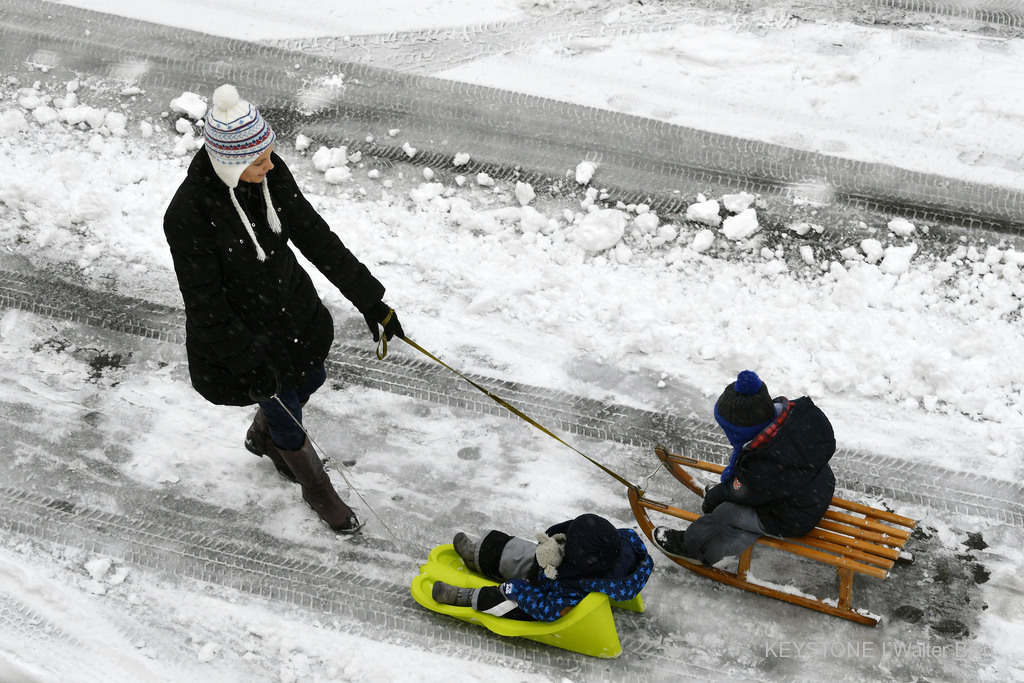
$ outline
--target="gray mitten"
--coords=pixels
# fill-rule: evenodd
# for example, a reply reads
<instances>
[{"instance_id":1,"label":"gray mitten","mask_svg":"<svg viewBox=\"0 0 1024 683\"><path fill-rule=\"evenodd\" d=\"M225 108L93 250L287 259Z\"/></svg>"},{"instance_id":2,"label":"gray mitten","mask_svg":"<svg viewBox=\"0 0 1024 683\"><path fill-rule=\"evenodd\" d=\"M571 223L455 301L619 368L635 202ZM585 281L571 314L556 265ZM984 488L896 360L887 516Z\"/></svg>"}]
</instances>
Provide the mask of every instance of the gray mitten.
<instances>
[{"instance_id":1,"label":"gray mitten","mask_svg":"<svg viewBox=\"0 0 1024 683\"><path fill-rule=\"evenodd\" d=\"M536 553L536 559L548 578L553 579L557 578L557 569L563 559L565 551L566 535L561 533L550 536L542 532L538 532L536 537L538 542Z\"/></svg>"}]
</instances>

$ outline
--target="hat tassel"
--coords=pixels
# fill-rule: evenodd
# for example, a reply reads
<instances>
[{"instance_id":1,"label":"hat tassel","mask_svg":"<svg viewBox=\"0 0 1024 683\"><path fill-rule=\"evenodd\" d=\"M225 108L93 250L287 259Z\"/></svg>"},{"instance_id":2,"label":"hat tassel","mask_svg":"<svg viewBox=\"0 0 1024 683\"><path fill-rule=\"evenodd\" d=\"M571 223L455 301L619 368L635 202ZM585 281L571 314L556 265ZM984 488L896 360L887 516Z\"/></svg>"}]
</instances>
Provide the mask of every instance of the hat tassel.
<instances>
[{"instance_id":1,"label":"hat tassel","mask_svg":"<svg viewBox=\"0 0 1024 683\"><path fill-rule=\"evenodd\" d=\"M275 234L281 233L281 224L273 205L270 194L268 181L265 177L262 183L263 191L266 206L268 225Z\"/></svg>"},{"instance_id":2,"label":"hat tassel","mask_svg":"<svg viewBox=\"0 0 1024 683\"><path fill-rule=\"evenodd\" d=\"M266 255L259 243L257 239L251 223L237 199L233 188L229 188L229 193L233 204L244 226L256 249L258 261L266 261ZM278 232L280 228L280 224L278 222Z\"/></svg>"}]
</instances>

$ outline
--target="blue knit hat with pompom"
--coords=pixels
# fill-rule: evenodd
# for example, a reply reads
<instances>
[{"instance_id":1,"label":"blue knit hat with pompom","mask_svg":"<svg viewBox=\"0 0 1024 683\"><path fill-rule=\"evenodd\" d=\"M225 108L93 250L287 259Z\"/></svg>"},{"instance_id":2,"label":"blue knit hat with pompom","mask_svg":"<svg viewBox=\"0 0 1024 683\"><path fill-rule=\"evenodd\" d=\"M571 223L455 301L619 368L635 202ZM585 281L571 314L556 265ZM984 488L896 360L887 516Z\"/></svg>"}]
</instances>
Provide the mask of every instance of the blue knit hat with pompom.
<instances>
[{"instance_id":1,"label":"blue knit hat with pompom","mask_svg":"<svg viewBox=\"0 0 1024 683\"><path fill-rule=\"evenodd\" d=\"M746 370L740 373L735 381L727 386L716 403L714 411L715 418L734 449L729 463L721 475L721 481L725 482L732 477L737 456L744 445L755 437L776 418L775 406L766 386L754 372Z\"/></svg>"},{"instance_id":2,"label":"blue knit hat with pompom","mask_svg":"<svg viewBox=\"0 0 1024 683\"><path fill-rule=\"evenodd\" d=\"M725 422L736 427L752 427L761 425L776 418L774 404L766 386L755 372L744 370L737 377L736 381L727 386L715 404L715 416L719 423Z\"/></svg>"}]
</instances>

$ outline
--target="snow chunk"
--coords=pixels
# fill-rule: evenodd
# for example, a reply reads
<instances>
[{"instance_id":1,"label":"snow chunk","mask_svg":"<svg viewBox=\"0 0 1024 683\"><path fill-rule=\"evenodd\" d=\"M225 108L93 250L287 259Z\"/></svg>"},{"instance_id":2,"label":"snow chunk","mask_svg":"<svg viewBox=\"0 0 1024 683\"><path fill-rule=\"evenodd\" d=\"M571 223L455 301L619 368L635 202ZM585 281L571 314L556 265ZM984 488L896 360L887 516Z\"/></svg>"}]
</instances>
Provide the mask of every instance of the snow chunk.
<instances>
[{"instance_id":1,"label":"snow chunk","mask_svg":"<svg viewBox=\"0 0 1024 683\"><path fill-rule=\"evenodd\" d=\"M129 567L120 567L114 571L114 573L108 578L108 582L112 585L120 585L126 580L130 572Z\"/></svg>"},{"instance_id":2,"label":"snow chunk","mask_svg":"<svg viewBox=\"0 0 1024 683\"><path fill-rule=\"evenodd\" d=\"M402 146L403 150L409 158L414 157L418 150L411 146L410 142L405 142Z\"/></svg>"},{"instance_id":3,"label":"snow chunk","mask_svg":"<svg viewBox=\"0 0 1024 683\"><path fill-rule=\"evenodd\" d=\"M27 129L27 122L23 113L15 110L0 112L0 137L11 137L18 133Z\"/></svg>"},{"instance_id":4,"label":"snow chunk","mask_svg":"<svg viewBox=\"0 0 1024 683\"><path fill-rule=\"evenodd\" d=\"M879 269L885 274L900 275L906 273L909 269L910 261L917 252L918 248L917 244L912 244L904 247L891 246L886 249L884 257L882 261L879 265Z\"/></svg>"},{"instance_id":5,"label":"snow chunk","mask_svg":"<svg viewBox=\"0 0 1024 683\"><path fill-rule=\"evenodd\" d=\"M721 229L722 233L728 238L734 240L742 240L747 238L759 229L759 224L757 220L755 208L746 208L736 215L726 218Z\"/></svg>"},{"instance_id":6,"label":"snow chunk","mask_svg":"<svg viewBox=\"0 0 1024 683\"><path fill-rule=\"evenodd\" d=\"M322 146L313 155L312 160L314 167L321 172L325 172L333 168L347 165L348 161L347 147L344 146L333 148Z\"/></svg>"},{"instance_id":7,"label":"snow chunk","mask_svg":"<svg viewBox=\"0 0 1024 683\"><path fill-rule=\"evenodd\" d=\"M532 207L525 206L521 209L520 216L520 226L523 233L552 232L557 226L557 222L550 219L545 215Z\"/></svg>"},{"instance_id":8,"label":"snow chunk","mask_svg":"<svg viewBox=\"0 0 1024 683\"><path fill-rule=\"evenodd\" d=\"M584 185L588 184L591 180L596 171L596 166L593 162L587 161L582 161L577 166L575 170L575 179L577 183Z\"/></svg>"},{"instance_id":9,"label":"snow chunk","mask_svg":"<svg viewBox=\"0 0 1024 683\"><path fill-rule=\"evenodd\" d=\"M34 93L32 94L23 96L19 98L19 105L23 108L31 111L43 105L43 99Z\"/></svg>"},{"instance_id":10,"label":"snow chunk","mask_svg":"<svg viewBox=\"0 0 1024 683\"><path fill-rule=\"evenodd\" d=\"M340 166L327 169L324 176L325 181L330 184L340 184L349 181L352 177L351 170L346 166Z\"/></svg>"},{"instance_id":11,"label":"snow chunk","mask_svg":"<svg viewBox=\"0 0 1024 683\"><path fill-rule=\"evenodd\" d=\"M634 225L645 233L652 234L656 231L660 223L660 220L656 214L648 212L638 214L634 219Z\"/></svg>"},{"instance_id":12,"label":"snow chunk","mask_svg":"<svg viewBox=\"0 0 1024 683\"><path fill-rule=\"evenodd\" d=\"M895 218L888 223L888 229L895 234L902 237L906 237L914 233L916 229L912 223L902 218Z\"/></svg>"},{"instance_id":13,"label":"snow chunk","mask_svg":"<svg viewBox=\"0 0 1024 683\"><path fill-rule=\"evenodd\" d=\"M46 125L54 122L58 120L59 116L58 111L48 106L44 105L35 108L32 110L32 114L36 121L41 125Z\"/></svg>"},{"instance_id":14,"label":"snow chunk","mask_svg":"<svg viewBox=\"0 0 1024 683\"><path fill-rule=\"evenodd\" d=\"M457 153L453 159L453 164L456 166L462 166L468 164L471 158L469 154L465 153Z\"/></svg>"},{"instance_id":15,"label":"snow chunk","mask_svg":"<svg viewBox=\"0 0 1024 683\"><path fill-rule=\"evenodd\" d=\"M112 561L108 558L98 558L85 563L84 567L94 581L100 581L109 571L112 565Z\"/></svg>"},{"instance_id":16,"label":"snow chunk","mask_svg":"<svg viewBox=\"0 0 1024 683\"><path fill-rule=\"evenodd\" d=\"M690 205L687 209L685 216L687 220L693 221L716 227L721 224L720 209L719 203L715 200L704 200Z\"/></svg>"},{"instance_id":17,"label":"snow chunk","mask_svg":"<svg viewBox=\"0 0 1024 683\"><path fill-rule=\"evenodd\" d=\"M309 148L312 142L310 138L302 134L298 134L295 139L294 146L297 151L304 151Z\"/></svg>"},{"instance_id":18,"label":"snow chunk","mask_svg":"<svg viewBox=\"0 0 1024 683\"><path fill-rule=\"evenodd\" d=\"M444 185L440 183L422 183L419 187L415 188L409 192L410 198L418 205L424 206L430 203L434 199L442 196L445 190Z\"/></svg>"},{"instance_id":19,"label":"snow chunk","mask_svg":"<svg viewBox=\"0 0 1024 683\"><path fill-rule=\"evenodd\" d=\"M113 135L120 137L126 134L127 118L123 113L110 111L105 114L103 122L104 127Z\"/></svg>"},{"instance_id":20,"label":"snow chunk","mask_svg":"<svg viewBox=\"0 0 1024 683\"><path fill-rule=\"evenodd\" d=\"M195 120L199 120L204 118L207 112L208 105L198 94L186 91L179 96L171 100L170 105L172 111L188 115Z\"/></svg>"},{"instance_id":21,"label":"snow chunk","mask_svg":"<svg viewBox=\"0 0 1024 683\"><path fill-rule=\"evenodd\" d=\"M517 181L515 187L515 195L521 206L525 206L531 202L536 196L535 192L530 184L519 181Z\"/></svg>"},{"instance_id":22,"label":"snow chunk","mask_svg":"<svg viewBox=\"0 0 1024 683\"><path fill-rule=\"evenodd\" d=\"M658 239L660 239L662 243L673 242L678 236L678 232L675 226L668 224L664 224L658 230Z\"/></svg>"},{"instance_id":23,"label":"snow chunk","mask_svg":"<svg viewBox=\"0 0 1024 683\"><path fill-rule=\"evenodd\" d=\"M796 233L800 236L804 236L808 234L812 231L816 233L821 234L824 230L823 226L816 224L811 224L804 222L796 222L789 225L788 228Z\"/></svg>"},{"instance_id":24,"label":"snow chunk","mask_svg":"<svg viewBox=\"0 0 1024 683\"><path fill-rule=\"evenodd\" d=\"M103 109L99 109L91 107L85 107L81 108L83 120L93 129L98 129L104 126L106 121L107 111Z\"/></svg>"},{"instance_id":25,"label":"snow chunk","mask_svg":"<svg viewBox=\"0 0 1024 683\"><path fill-rule=\"evenodd\" d=\"M60 110L60 119L71 126L76 126L82 123L91 120L96 121L98 116L91 107L83 106L66 106ZM191 131L192 123L187 119L180 119L176 122L176 126L180 125L182 121ZM99 114L98 119L102 121L102 114Z\"/></svg>"},{"instance_id":26,"label":"snow chunk","mask_svg":"<svg viewBox=\"0 0 1024 683\"><path fill-rule=\"evenodd\" d=\"M613 256L616 261L621 264L627 264L632 259L633 251L627 246L621 242L613 248L612 253Z\"/></svg>"},{"instance_id":27,"label":"snow chunk","mask_svg":"<svg viewBox=\"0 0 1024 683\"><path fill-rule=\"evenodd\" d=\"M1009 265L1024 266L1024 251L1018 252L1012 247L1003 253L1002 258L1003 262Z\"/></svg>"},{"instance_id":28,"label":"snow chunk","mask_svg":"<svg viewBox=\"0 0 1024 683\"><path fill-rule=\"evenodd\" d=\"M494 181L488 174L481 172L476 176L476 180L478 184L482 186L489 187L494 185Z\"/></svg>"},{"instance_id":29,"label":"snow chunk","mask_svg":"<svg viewBox=\"0 0 1024 683\"><path fill-rule=\"evenodd\" d=\"M755 196L746 192L740 192L742 193L730 194L722 196L722 203L729 212L736 214L744 212L752 205L755 200Z\"/></svg>"},{"instance_id":30,"label":"snow chunk","mask_svg":"<svg viewBox=\"0 0 1024 683\"><path fill-rule=\"evenodd\" d=\"M701 253L705 251L713 245L715 238L715 233L709 229L703 229L696 234L690 245L690 248L697 253Z\"/></svg>"},{"instance_id":31,"label":"snow chunk","mask_svg":"<svg viewBox=\"0 0 1024 683\"><path fill-rule=\"evenodd\" d=\"M990 266L994 266L1000 263L1003 259L1003 253L997 246L989 246L984 257L984 263Z\"/></svg>"},{"instance_id":32,"label":"snow chunk","mask_svg":"<svg viewBox=\"0 0 1024 683\"><path fill-rule=\"evenodd\" d=\"M605 209L592 212L584 216L577 226L572 235L573 241L589 253L597 253L615 246L623 237L628 220L628 215L618 209Z\"/></svg>"},{"instance_id":33,"label":"snow chunk","mask_svg":"<svg viewBox=\"0 0 1024 683\"><path fill-rule=\"evenodd\" d=\"M860 242L860 249L864 252L865 260L869 263L877 263L885 256L885 251L880 241L872 238L866 238Z\"/></svg>"},{"instance_id":34,"label":"snow chunk","mask_svg":"<svg viewBox=\"0 0 1024 683\"><path fill-rule=\"evenodd\" d=\"M860 261L865 260L865 256L859 252L858 252L856 247L846 247L839 252L842 257L845 261Z\"/></svg>"}]
</instances>

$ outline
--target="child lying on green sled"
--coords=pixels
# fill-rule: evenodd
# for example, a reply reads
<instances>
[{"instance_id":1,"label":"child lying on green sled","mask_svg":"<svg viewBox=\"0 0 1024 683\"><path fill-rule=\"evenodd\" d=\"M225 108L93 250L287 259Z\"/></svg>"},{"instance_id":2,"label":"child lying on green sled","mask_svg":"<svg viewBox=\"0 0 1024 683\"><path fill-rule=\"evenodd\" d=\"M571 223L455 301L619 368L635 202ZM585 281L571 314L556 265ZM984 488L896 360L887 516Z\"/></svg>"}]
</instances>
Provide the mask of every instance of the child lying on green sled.
<instances>
[{"instance_id":1,"label":"child lying on green sled","mask_svg":"<svg viewBox=\"0 0 1024 683\"><path fill-rule=\"evenodd\" d=\"M433 584L432 597L438 603L459 606L469 606L478 611L505 618L528 621L554 621L565 614L592 592L606 593L614 601L628 601L640 593L650 576L653 562L642 540L632 529L617 529L607 520L595 514L583 514L574 519L557 524L538 534L537 543L492 529L477 542L461 531L453 539L454 548L469 569L501 583L497 586L478 588L463 588L438 581Z\"/></svg>"}]
</instances>

